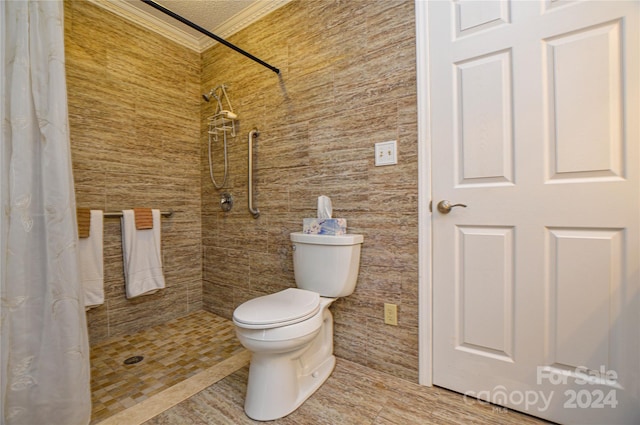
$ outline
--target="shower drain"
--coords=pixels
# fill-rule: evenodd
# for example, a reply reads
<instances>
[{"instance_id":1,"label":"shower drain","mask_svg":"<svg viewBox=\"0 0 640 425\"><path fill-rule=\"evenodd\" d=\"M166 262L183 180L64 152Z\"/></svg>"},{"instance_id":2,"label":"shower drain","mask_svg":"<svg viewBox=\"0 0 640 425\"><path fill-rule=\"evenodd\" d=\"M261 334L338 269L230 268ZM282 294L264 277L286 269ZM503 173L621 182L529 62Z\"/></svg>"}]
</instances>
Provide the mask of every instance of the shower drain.
<instances>
[{"instance_id":1,"label":"shower drain","mask_svg":"<svg viewBox=\"0 0 640 425\"><path fill-rule=\"evenodd\" d=\"M124 364L129 365L135 364L138 363L144 359L144 357L142 356L133 356L124 360Z\"/></svg>"}]
</instances>

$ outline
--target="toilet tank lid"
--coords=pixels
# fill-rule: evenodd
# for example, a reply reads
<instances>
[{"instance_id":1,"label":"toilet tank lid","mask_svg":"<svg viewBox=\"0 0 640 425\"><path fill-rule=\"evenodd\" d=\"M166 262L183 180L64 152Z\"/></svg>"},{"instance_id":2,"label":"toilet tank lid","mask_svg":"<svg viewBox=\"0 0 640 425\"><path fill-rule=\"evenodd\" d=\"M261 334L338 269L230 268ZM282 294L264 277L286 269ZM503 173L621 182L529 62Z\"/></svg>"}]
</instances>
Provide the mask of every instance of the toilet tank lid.
<instances>
[{"instance_id":1,"label":"toilet tank lid","mask_svg":"<svg viewBox=\"0 0 640 425\"><path fill-rule=\"evenodd\" d=\"M244 303L235 309L233 316L235 322L249 328L262 328L269 325L284 325L298 322L314 315L320 309L320 298L319 294L314 292L297 288L289 288L279 292L250 300Z\"/></svg>"},{"instance_id":2,"label":"toilet tank lid","mask_svg":"<svg viewBox=\"0 0 640 425\"><path fill-rule=\"evenodd\" d=\"M300 232L295 232L290 234L291 241L293 242L310 244L329 245L354 245L363 243L363 235L356 234L334 235L328 235L308 234Z\"/></svg>"}]
</instances>

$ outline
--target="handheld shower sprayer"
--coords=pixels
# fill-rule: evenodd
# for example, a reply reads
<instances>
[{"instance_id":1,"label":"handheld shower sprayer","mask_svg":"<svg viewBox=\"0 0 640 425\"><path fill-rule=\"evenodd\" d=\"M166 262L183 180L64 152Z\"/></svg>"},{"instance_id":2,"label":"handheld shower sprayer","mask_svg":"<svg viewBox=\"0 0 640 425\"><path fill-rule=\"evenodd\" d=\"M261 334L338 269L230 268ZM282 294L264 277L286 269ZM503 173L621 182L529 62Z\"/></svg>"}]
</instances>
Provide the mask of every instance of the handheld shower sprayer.
<instances>
[{"instance_id":1,"label":"handheld shower sprayer","mask_svg":"<svg viewBox=\"0 0 640 425\"><path fill-rule=\"evenodd\" d=\"M208 155L210 176L213 184L216 189L220 189L224 187L227 181L228 175L228 167L227 140L228 136L236 137L236 124L235 120L239 117L234 112L229 98L226 92L226 85L223 84L213 87L208 93L201 95L206 102L210 102L212 98L216 100L215 113L208 118ZM222 139L223 144L224 171L222 184L218 184L214 176L213 170L212 143L220 141ZM225 100L229 109L223 109L223 104Z\"/></svg>"}]
</instances>

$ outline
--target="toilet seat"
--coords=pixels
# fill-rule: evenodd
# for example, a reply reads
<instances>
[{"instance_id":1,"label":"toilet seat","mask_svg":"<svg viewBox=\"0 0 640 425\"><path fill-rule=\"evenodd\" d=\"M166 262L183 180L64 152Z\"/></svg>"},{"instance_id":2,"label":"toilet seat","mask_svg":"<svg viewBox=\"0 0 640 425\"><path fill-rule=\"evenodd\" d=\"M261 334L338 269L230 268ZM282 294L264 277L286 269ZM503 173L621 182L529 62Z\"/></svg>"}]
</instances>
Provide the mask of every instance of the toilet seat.
<instances>
[{"instance_id":1,"label":"toilet seat","mask_svg":"<svg viewBox=\"0 0 640 425\"><path fill-rule=\"evenodd\" d=\"M234 323L240 327L247 329L266 329L294 324L305 320L315 315L320 310L320 298L319 294L314 292L297 288L289 288L282 291L250 300L244 303L235 309L233 316Z\"/></svg>"}]
</instances>

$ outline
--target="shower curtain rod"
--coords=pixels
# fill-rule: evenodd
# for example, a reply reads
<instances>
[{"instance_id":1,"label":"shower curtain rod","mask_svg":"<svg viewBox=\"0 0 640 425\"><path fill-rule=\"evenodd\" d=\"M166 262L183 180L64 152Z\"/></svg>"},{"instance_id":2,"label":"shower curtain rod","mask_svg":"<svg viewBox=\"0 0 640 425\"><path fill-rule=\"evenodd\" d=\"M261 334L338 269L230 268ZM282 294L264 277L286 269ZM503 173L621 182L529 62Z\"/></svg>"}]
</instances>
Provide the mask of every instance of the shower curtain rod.
<instances>
[{"instance_id":1,"label":"shower curtain rod","mask_svg":"<svg viewBox=\"0 0 640 425\"><path fill-rule=\"evenodd\" d=\"M168 15L178 20L183 23L234 50L262 65L271 70L277 74L280 74L280 70L277 68L265 62L240 48L192 22L164 7L150 0L140 0L143 2Z\"/></svg>"}]
</instances>

